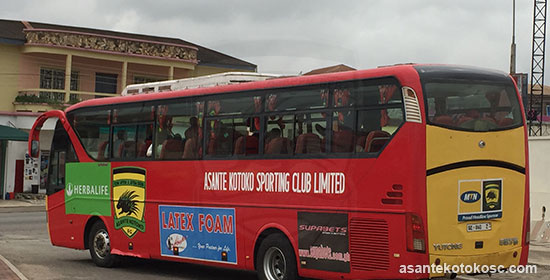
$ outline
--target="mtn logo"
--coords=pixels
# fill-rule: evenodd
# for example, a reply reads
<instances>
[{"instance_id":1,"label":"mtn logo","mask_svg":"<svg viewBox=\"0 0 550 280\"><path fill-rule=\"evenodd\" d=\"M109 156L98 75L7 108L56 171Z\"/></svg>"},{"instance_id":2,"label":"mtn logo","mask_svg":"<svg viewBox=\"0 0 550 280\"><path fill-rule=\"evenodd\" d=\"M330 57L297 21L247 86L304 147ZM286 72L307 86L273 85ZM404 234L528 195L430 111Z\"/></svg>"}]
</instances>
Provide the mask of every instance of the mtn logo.
<instances>
[{"instance_id":1,"label":"mtn logo","mask_svg":"<svg viewBox=\"0 0 550 280\"><path fill-rule=\"evenodd\" d=\"M477 201L481 198L481 194L479 192L473 191L466 191L468 192L464 192L461 196L461 200L466 203L473 203Z\"/></svg>"}]
</instances>

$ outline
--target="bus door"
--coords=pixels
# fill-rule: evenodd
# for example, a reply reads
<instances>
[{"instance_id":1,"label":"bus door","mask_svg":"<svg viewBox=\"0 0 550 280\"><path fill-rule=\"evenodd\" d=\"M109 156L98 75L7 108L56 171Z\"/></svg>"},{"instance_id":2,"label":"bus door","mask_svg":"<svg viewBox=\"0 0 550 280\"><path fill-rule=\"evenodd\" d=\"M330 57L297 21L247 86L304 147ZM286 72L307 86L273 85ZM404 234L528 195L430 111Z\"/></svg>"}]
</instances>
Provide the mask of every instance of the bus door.
<instances>
[{"instance_id":1,"label":"bus door","mask_svg":"<svg viewBox=\"0 0 550 280\"><path fill-rule=\"evenodd\" d=\"M74 245L75 238L70 229L72 222L65 212L65 167L67 163L74 162L78 162L78 158L69 135L73 131L67 132L66 128L68 124L62 111L50 111L39 116L34 125L30 133L29 150L32 157L38 157L40 144L39 142L40 130L45 121L50 118L57 118L50 151L50 158L48 171L46 188L47 200L46 200L48 228L52 244L59 246L67 246L70 244Z\"/></svg>"}]
</instances>

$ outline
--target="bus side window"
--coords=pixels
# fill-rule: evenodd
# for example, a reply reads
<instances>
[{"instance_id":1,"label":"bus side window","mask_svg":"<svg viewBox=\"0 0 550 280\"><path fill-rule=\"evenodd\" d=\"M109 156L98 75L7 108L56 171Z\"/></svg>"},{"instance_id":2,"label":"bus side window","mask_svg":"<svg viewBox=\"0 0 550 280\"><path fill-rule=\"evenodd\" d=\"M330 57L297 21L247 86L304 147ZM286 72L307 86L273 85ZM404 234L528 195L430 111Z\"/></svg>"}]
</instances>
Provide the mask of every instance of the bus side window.
<instances>
[{"instance_id":1,"label":"bus side window","mask_svg":"<svg viewBox=\"0 0 550 280\"><path fill-rule=\"evenodd\" d=\"M381 151L382 149L401 125L404 121L404 117L402 108L390 108L386 109L382 109L358 111L358 118L357 133L355 149L358 152L376 153Z\"/></svg>"},{"instance_id":2,"label":"bus side window","mask_svg":"<svg viewBox=\"0 0 550 280\"><path fill-rule=\"evenodd\" d=\"M259 134L255 126L255 118L247 118L245 119L237 119L234 123L235 138L234 149L234 154L239 155L253 155L258 154L259 150Z\"/></svg>"},{"instance_id":3,"label":"bus side window","mask_svg":"<svg viewBox=\"0 0 550 280\"><path fill-rule=\"evenodd\" d=\"M91 157L100 161L108 160L109 156L109 148L110 118L111 110L94 110L92 111L88 111L72 113L68 114L69 121L76 132L85 150Z\"/></svg>"},{"instance_id":4,"label":"bus side window","mask_svg":"<svg viewBox=\"0 0 550 280\"><path fill-rule=\"evenodd\" d=\"M325 152L326 130L327 124L326 119L323 115L323 113L308 113L306 114L300 114L296 115L296 123L295 123L297 131L295 153L298 154L317 154Z\"/></svg>"},{"instance_id":5,"label":"bus side window","mask_svg":"<svg viewBox=\"0 0 550 280\"><path fill-rule=\"evenodd\" d=\"M155 140L155 157L158 159L180 160L181 159L199 159L202 154L202 130L201 125L203 117L202 113L204 106L204 102L198 102L191 101L158 106L157 123L157 129L154 136Z\"/></svg>"},{"instance_id":6,"label":"bus side window","mask_svg":"<svg viewBox=\"0 0 550 280\"><path fill-rule=\"evenodd\" d=\"M242 115L249 115L260 112L262 107L262 100L260 96L249 95L250 96L222 98L221 99L208 101L207 105L206 136L206 154L210 156L254 155L259 153L259 136L258 132L260 121L259 117L248 117Z\"/></svg>"},{"instance_id":7,"label":"bus side window","mask_svg":"<svg viewBox=\"0 0 550 280\"><path fill-rule=\"evenodd\" d=\"M336 153L347 153L354 151L355 130L354 132L355 123L355 111L347 110L337 111L333 112L332 132L331 145L331 152Z\"/></svg>"},{"instance_id":8,"label":"bus side window","mask_svg":"<svg viewBox=\"0 0 550 280\"><path fill-rule=\"evenodd\" d=\"M65 167L66 163L78 161L76 154L68 136L60 121L58 121L54 133L50 154L50 166L48 170L48 175L47 194L52 194L65 188Z\"/></svg>"},{"instance_id":9,"label":"bus side window","mask_svg":"<svg viewBox=\"0 0 550 280\"><path fill-rule=\"evenodd\" d=\"M264 154L285 154L292 155L294 152L295 143L294 140L294 114L290 115L271 115L266 118L265 132L264 141Z\"/></svg>"}]
</instances>

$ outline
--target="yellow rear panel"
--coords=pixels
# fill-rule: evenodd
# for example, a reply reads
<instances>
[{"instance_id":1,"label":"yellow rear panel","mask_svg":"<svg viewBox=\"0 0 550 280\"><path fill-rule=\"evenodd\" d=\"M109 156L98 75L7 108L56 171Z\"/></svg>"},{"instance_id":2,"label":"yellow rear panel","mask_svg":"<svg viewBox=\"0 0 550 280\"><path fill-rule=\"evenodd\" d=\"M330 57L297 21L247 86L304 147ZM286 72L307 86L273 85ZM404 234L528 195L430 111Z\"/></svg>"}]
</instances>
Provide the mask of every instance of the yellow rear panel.
<instances>
[{"instance_id":1,"label":"yellow rear panel","mask_svg":"<svg viewBox=\"0 0 550 280\"><path fill-rule=\"evenodd\" d=\"M525 174L519 171L500 166L491 166L485 161L498 162L525 168L524 131L522 127L505 131L480 133L458 131L427 125L427 170L438 170L427 175L427 189L428 247L431 263L439 258L442 264L492 264L508 266L514 264L518 264L521 253L522 231L525 188ZM517 251L517 257L512 256Z\"/></svg>"}]
</instances>

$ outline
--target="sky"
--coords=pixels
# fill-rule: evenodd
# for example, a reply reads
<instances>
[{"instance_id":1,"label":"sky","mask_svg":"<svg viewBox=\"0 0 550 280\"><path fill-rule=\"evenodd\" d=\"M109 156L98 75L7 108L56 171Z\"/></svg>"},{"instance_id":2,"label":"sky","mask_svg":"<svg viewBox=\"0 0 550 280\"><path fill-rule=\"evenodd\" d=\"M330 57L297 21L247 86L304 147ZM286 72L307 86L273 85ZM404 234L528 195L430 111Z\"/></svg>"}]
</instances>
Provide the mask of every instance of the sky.
<instances>
[{"instance_id":1,"label":"sky","mask_svg":"<svg viewBox=\"0 0 550 280\"><path fill-rule=\"evenodd\" d=\"M64 0L20 0L16 1L2 1L1 19L24 20L178 38L233 56L258 65L258 72L280 74L299 74L315 69L342 63L361 70L400 63L435 63L469 65L484 67L510 72L510 47L512 39L512 0L347 0L343 1L307 0L216 0L170 0L147 1L143 0L90 0L86 1ZM533 0L516 0L516 20L517 72L529 73L531 69Z\"/></svg>"}]
</instances>

